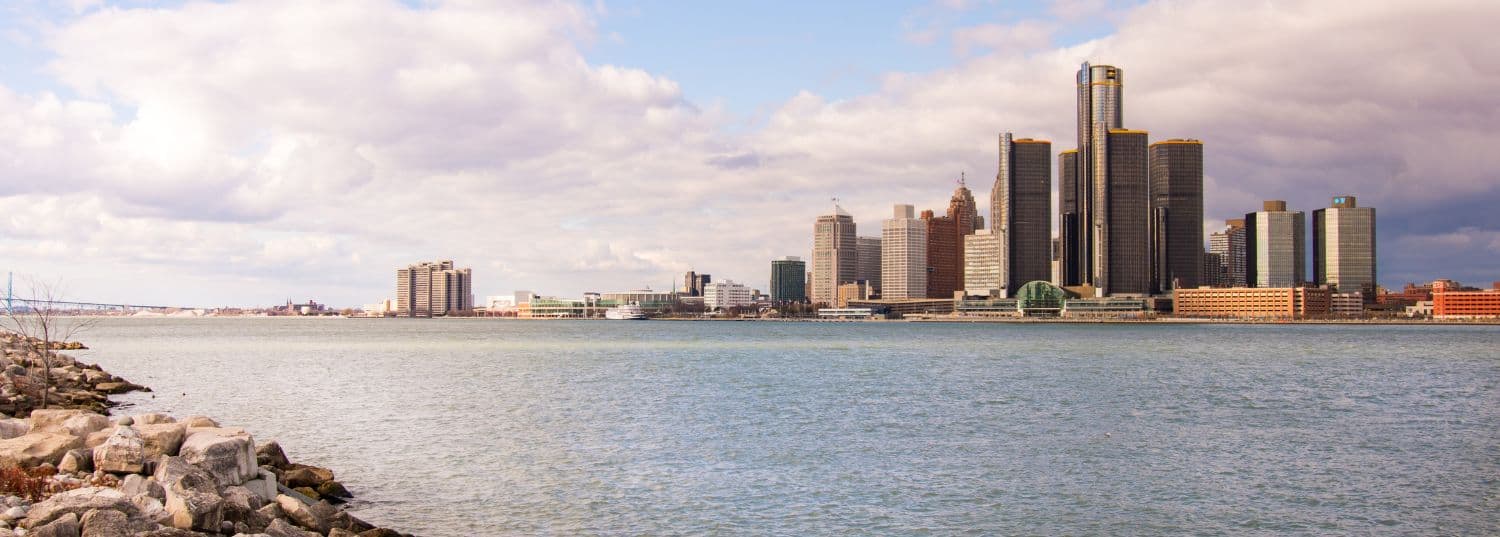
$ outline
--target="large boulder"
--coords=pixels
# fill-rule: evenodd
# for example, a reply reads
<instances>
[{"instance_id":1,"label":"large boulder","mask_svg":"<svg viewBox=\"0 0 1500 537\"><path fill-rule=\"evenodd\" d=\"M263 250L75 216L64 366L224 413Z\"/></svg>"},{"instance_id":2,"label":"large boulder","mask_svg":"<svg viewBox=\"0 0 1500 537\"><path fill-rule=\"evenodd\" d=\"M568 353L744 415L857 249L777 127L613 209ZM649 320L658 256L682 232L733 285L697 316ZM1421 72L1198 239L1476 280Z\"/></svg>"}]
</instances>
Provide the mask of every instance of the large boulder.
<instances>
[{"instance_id":1,"label":"large boulder","mask_svg":"<svg viewBox=\"0 0 1500 537\"><path fill-rule=\"evenodd\" d=\"M222 522L223 500L217 493L217 480L205 469L188 463L184 458L164 456L157 461L154 478L164 487L166 497L164 505L168 518L167 524L179 529L218 531Z\"/></svg>"},{"instance_id":2,"label":"large boulder","mask_svg":"<svg viewBox=\"0 0 1500 537\"><path fill-rule=\"evenodd\" d=\"M178 423L155 423L135 426L144 443L146 460L153 461L162 455L177 456L186 433L186 426Z\"/></svg>"},{"instance_id":3,"label":"large boulder","mask_svg":"<svg viewBox=\"0 0 1500 537\"><path fill-rule=\"evenodd\" d=\"M331 517L335 511L325 503L308 505L297 499L287 495L279 495L276 500L277 504L290 520L300 527L323 534L327 532L330 527ZM327 507L327 509L319 508L320 506Z\"/></svg>"},{"instance_id":4,"label":"large boulder","mask_svg":"<svg viewBox=\"0 0 1500 537\"><path fill-rule=\"evenodd\" d=\"M38 527L34 527L27 535L34 537L80 537L80 529L79 518L76 514L70 513L66 514L47 524Z\"/></svg>"},{"instance_id":5,"label":"large boulder","mask_svg":"<svg viewBox=\"0 0 1500 537\"><path fill-rule=\"evenodd\" d=\"M64 432L80 437L86 437L91 433L110 427L111 423L108 418L100 414L76 409L38 409L31 412L31 418L33 430L57 432Z\"/></svg>"},{"instance_id":6,"label":"large boulder","mask_svg":"<svg viewBox=\"0 0 1500 537\"><path fill-rule=\"evenodd\" d=\"M28 510L24 525L34 528L50 523L55 520L69 514L77 516L95 509L117 510L130 515L135 513L136 509L122 492L112 488L102 487L86 487L60 493L34 505Z\"/></svg>"},{"instance_id":7,"label":"large boulder","mask_svg":"<svg viewBox=\"0 0 1500 537\"><path fill-rule=\"evenodd\" d=\"M134 474L144 472L146 460L145 449L145 443L136 430L130 426L118 426L104 444L93 449L93 463L95 468L105 472Z\"/></svg>"},{"instance_id":8,"label":"large boulder","mask_svg":"<svg viewBox=\"0 0 1500 537\"><path fill-rule=\"evenodd\" d=\"M190 430L179 451L182 459L207 471L217 479L221 486L240 485L259 476L259 467L256 463L253 438L241 429L195 428Z\"/></svg>"},{"instance_id":9,"label":"large boulder","mask_svg":"<svg viewBox=\"0 0 1500 537\"><path fill-rule=\"evenodd\" d=\"M278 442L273 440L257 447L256 451L257 459L257 463L262 466L270 466L276 468L284 468L291 464Z\"/></svg>"},{"instance_id":10,"label":"large boulder","mask_svg":"<svg viewBox=\"0 0 1500 537\"><path fill-rule=\"evenodd\" d=\"M198 428L217 428L221 426L214 419L204 416L191 416L182 421L189 427Z\"/></svg>"},{"instance_id":11,"label":"large boulder","mask_svg":"<svg viewBox=\"0 0 1500 537\"><path fill-rule=\"evenodd\" d=\"M58 472L68 473L89 472L93 472L92 459L92 450L79 448L69 450L63 457L57 466Z\"/></svg>"},{"instance_id":12,"label":"large boulder","mask_svg":"<svg viewBox=\"0 0 1500 537\"><path fill-rule=\"evenodd\" d=\"M284 519L275 519L265 529L264 533L272 537L321 537L319 533L304 530L289 524Z\"/></svg>"},{"instance_id":13,"label":"large boulder","mask_svg":"<svg viewBox=\"0 0 1500 537\"><path fill-rule=\"evenodd\" d=\"M151 523L162 525L168 524L172 517L166 510L164 505L160 499L147 495L143 494L141 495L133 496L130 501L137 509L140 518Z\"/></svg>"},{"instance_id":14,"label":"large boulder","mask_svg":"<svg viewBox=\"0 0 1500 537\"><path fill-rule=\"evenodd\" d=\"M299 464L293 464L288 466L283 475L283 483L292 488L306 487L316 489L321 484L335 479L333 471L325 468Z\"/></svg>"},{"instance_id":15,"label":"large boulder","mask_svg":"<svg viewBox=\"0 0 1500 537\"><path fill-rule=\"evenodd\" d=\"M245 482L244 486L263 500L267 502L274 501L278 493L277 480L275 475L262 467L259 471L259 477Z\"/></svg>"},{"instance_id":16,"label":"large boulder","mask_svg":"<svg viewBox=\"0 0 1500 537\"><path fill-rule=\"evenodd\" d=\"M176 420L170 416L160 413L145 413L131 416L135 425L149 425L171 423L176 423Z\"/></svg>"},{"instance_id":17,"label":"large boulder","mask_svg":"<svg viewBox=\"0 0 1500 537\"><path fill-rule=\"evenodd\" d=\"M33 467L45 463L57 465L69 450L83 447L83 442L79 437L65 433L37 431L13 438L0 440L0 466L7 465L26 467Z\"/></svg>"},{"instance_id":18,"label":"large boulder","mask_svg":"<svg viewBox=\"0 0 1500 537\"><path fill-rule=\"evenodd\" d=\"M15 418L0 419L0 439L6 439L18 437L28 433L32 427L31 423L26 420Z\"/></svg>"},{"instance_id":19,"label":"large boulder","mask_svg":"<svg viewBox=\"0 0 1500 537\"><path fill-rule=\"evenodd\" d=\"M85 514L81 520L81 537L132 537L134 530L128 516L121 512L110 510L93 510Z\"/></svg>"}]
</instances>

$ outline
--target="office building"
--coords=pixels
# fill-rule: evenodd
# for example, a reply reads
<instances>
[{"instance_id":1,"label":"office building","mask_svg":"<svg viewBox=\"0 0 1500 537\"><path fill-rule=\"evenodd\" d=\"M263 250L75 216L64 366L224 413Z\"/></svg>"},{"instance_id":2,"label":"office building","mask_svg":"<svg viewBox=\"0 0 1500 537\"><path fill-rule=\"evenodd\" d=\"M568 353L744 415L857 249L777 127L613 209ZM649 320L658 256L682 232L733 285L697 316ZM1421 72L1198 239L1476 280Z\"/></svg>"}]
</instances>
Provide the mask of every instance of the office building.
<instances>
[{"instance_id":1,"label":"office building","mask_svg":"<svg viewBox=\"0 0 1500 537\"><path fill-rule=\"evenodd\" d=\"M841 284L838 289L836 300L834 307L839 308L845 308L850 301L859 300L867 300L872 298L872 290L866 281L861 280L854 282Z\"/></svg>"},{"instance_id":2,"label":"office building","mask_svg":"<svg viewBox=\"0 0 1500 537\"><path fill-rule=\"evenodd\" d=\"M881 237L857 237L857 257L858 267L855 279L866 281L871 293L878 296L881 286L881 273L882 269L881 256Z\"/></svg>"},{"instance_id":3,"label":"office building","mask_svg":"<svg viewBox=\"0 0 1500 537\"><path fill-rule=\"evenodd\" d=\"M425 317L440 316L473 310L472 271L468 268L456 269L451 259L442 261L418 263L398 270L396 286L396 312L398 316L415 317Z\"/></svg>"},{"instance_id":4,"label":"office building","mask_svg":"<svg viewBox=\"0 0 1500 537\"><path fill-rule=\"evenodd\" d=\"M984 229L984 218L978 212L977 205L972 193L966 186L965 180L961 175L958 186L954 191L947 210L946 216L955 221L960 235L969 235L980 229Z\"/></svg>"},{"instance_id":5,"label":"office building","mask_svg":"<svg viewBox=\"0 0 1500 537\"><path fill-rule=\"evenodd\" d=\"M1173 139L1152 144L1149 148L1149 162L1152 236L1153 291L1164 294L1178 287L1197 288L1202 283L1203 229L1203 147L1201 141Z\"/></svg>"},{"instance_id":6,"label":"office building","mask_svg":"<svg viewBox=\"0 0 1500 537\"><path fill-rule=\"evenodd\" d=\"M965 237L964 284L965 295L998 298L1003 297L1006 283L1001 237L990 230L986 229Z\"/></svg>"},{"instance_id":7,"label":"office building","mask_svg":"<svg viewBox=\"0 0 1500 537\"><path fill-rule=\"evenodd\" d=\"M1327 316L1331 311L1332 294L1328 288L1301 287L1257 288L1238 287L1234 288L1178 288L1174 294L1174 312L1177 316L1190 317L1247 318L1302 318Z\"/></svg>"},{"instance_id":8,"label":"office building","mask_svg":"<svg viewBox=\"0 0 1500 537\"><path fill-rule=\"evenodd\" d=\"M1099 279L1109 271L1095 266L1108 261L1101 250L1104 240L1096 236L1110 227L1104 220L1110 212L1104 205L1109 198L1105 187L1110 183L1106 147L1111 131L1123 129L1123 71L1112 66L1083 63L1076 76L1077 136L1076 152L1064 152L1059 157L1060 171L1066 172L1060 179L1060 196L1063 200L1059 207L1063 227L1064 249L1062 260L1065 285L1093 285L1102 292L1110 287ZM1141 146L1140 167L1145 168L1144 146ZM1141 212L1145 212L1143 199Z\"/></svg>"},{"instance_id":9,"label":"office building","mask_svg":"<svg viewBox=\"0 0 1500 537\"><path fill-rule=\"evenodd\" d=\"M833 214L819 216L815 222L812 261L813 278L809 283L813 303L833 304L836 298L837 285L857 280L858 260L855 223L851 215L835 204Z\"/></svg>"},{"instance_id":10,"label":"office building","mask_svg":"<svg viewBox=\"0 0 1500 537\"><path fill-rule=\"evenodd\" d=\"M1210 235L1209 253L1217 255L1217 261L1220 267L1217 273L1222 281L1212 285L1216 287L1247 287L1245 263L1246 257L1246 232L1244 219L1228 219L1224 230Z\"/></svg>"},{"instance_id":11,"label":"office building","mask_svg":"<svg viewBox=\"0 0 1500 537\"><path fill-rule=\"evenodd\" d=\"M1095 137L1096 143L1091 149L1094 153L1093 209L1094 213L1092 282L1099 296L1122 295L1144 295L1150 293L1150 254L1147 135L1145 131L1122 129L1109 129L1107 133Z\"/></svg>"},{"instance_id":12,"label":"office building","mask_svg":"<svg viewBox=\"0 0 1500 537\"><path fill-rule=\"evenodd\" d=\"M681 287L679 289L680 294L684 296L701 296L701 295L696 288L697 277L696 273L692 271L689 271L684 274Z\"/></svg>"},{"instance_id":13,"label":"office building","mask_svg":"<svg viewBox=\"0 0 1500 537\"><path fill-rule=\"evenodd\" d=\"M788 256L783 258L772 261L770 288L772 302L805 302L807 298L805 277L806 273L806 263L798 256Z\"/></svg>"},{"instance_id":14,"label":"office building","mask_svg":"<svg viewBox=\"0 0 1500 537\"><path fill-rule=\"evenodd\" d=\"M1226 283L1228 280L1221 254L1210 252L1206 252L1202 259L1202 267L1200 271L1200 286L1211 287L1231 287Z\"/></svg>"},{"instance_id":15,"label":"office building","mask_svg":"<svg viewBox=\"0 0 1500 537\"><path fill-rule=\"evenodd\" d=\"M1264 202L1262 211L1246 214L1246 280L1250 287L1279 288L1299 286L1306 282L1305 214L1299 211L1287 211L1285 201L1272 200Z\"/></svg>"},{"instance_id":16,"label":"office building","mask_svg":"<svg viewBox=\"0 0 1500 537\"><path fill-rule=\"evenodd\" d=\"M961 289L962 265L961 250L959 244L962 238L955 221L945 216L936 216L930 209L921 212L921 219L926 226L926 236L927 240L926 255L927 262L926 289L924 296L928 298L951 298L954 292Z\"/></svg>"},{"instance_id":17,"label":"office building","mask_svg":"<svg viewBox=\"0 0 1500 537\"><path fill-rule=\"evenodd\" d=\"M991 196L990 229L1001 239L1002 257L1006 264L1007 295L1030 281L1051 281L1051 248L1051 146L1049 141L1025 138L1013 140L1012 133L1000 133L998 170Z\"/></svg>"},{"instance_id":18,"label":"office building","mask_svg":"<svg viewBox=\"0 0 1500 537\"><path fill-rule=\"evenodd\" d=\"M884 221L882 231L882 279L881 295L884 300L925 299L927 291L927 223L915 217L912 205L901 204L894 207L893 218Z\"/></svg>"},{"instance_id":19,"label":"office building","mask_svg":"<svg viewBox=\"0 0 1500 537\"><path fill-rule=\"evenodd\" d=\"M1500 317L1500 282L1495 282L1490 290L1466 290L1450 281L1440 280L1432 283L1432 314L1434 318L1443 319L1472 318L1493 318Z\"/></svg>"},{"instance_id":20,"label":"office building","mask_svg":"<svg viewBox=\"0 0 1500 537\"><path fill-rule=\"evenodd\" d=\"M1313 276L1316 284L1330 286L1342 292L1360 292L1369 300L1374 300L1377 273L1376 252L1376 215L1374 207L1358 207L1354 196L1339 196L1333 198L1331 207L1318 209L1313 212Z\"/></svg>"},{"instance_id":21,"label":"office building","mask_svg":"<svg viewBox=\"0 0 1500 537\"><path fill-rule=\"evenodd\" d=\"M730 308L749 306L753 304L752 297L752 290L746 286L729 280L706 283L703 289L704 308L709 311L719 311Z\"/></svg>"},{"instance_id":22,"label":"office building","mask_svg":"<svg viewBox=\"0 0 1500 537\"><path fill-rule=\"evenodd\" d=\"M1364 299L1361 292L1355 291L1353 292L1332 292L1330 295L1330 314L1337 316L1359 316L1364 314Z\"/></svg>"}]
</instances>

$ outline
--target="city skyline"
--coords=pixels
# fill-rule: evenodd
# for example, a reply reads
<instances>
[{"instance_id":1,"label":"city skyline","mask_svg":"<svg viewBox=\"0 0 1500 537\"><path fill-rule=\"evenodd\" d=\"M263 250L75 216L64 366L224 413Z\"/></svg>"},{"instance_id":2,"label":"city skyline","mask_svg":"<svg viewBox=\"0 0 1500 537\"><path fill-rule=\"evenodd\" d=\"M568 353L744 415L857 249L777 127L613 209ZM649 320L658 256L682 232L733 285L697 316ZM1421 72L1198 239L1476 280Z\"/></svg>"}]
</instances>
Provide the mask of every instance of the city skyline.
<instances>
[{"instance_id":1,"label":"city skyline","mask_svg":"<svg viewBox=\"0 0 1500 537\"><path fill-rule=\"evenodd\" d=\"M9 177L0 186L0 246L6 271L64 277L72 294L91 299L205 306L271 304L290 296L352 306L389 296L390 268L422 259L459 259L473 268L478 297L529 288L557 295L667 286L692 269L766 288L771 259L812 252L806 224L837 196L868 236L893 202L942 211L956 175L994 176L996 132L1053 140L1055 153L1076 135L1070 83L1083 60L1120 66L1129 74L1125 127L1204 141L1205 234L1275 198L1308 215L1344 193L1380 210L1380 283L1389 287L1441 278L1485 283L1500 271L1500 221L1486 209L1500 199L1499 157L1466 149L1500 139L1478 126L1499 112L1480 101L1497 89L1483 26L1500 8L1442 1L1416 13L1395 3L1286 2L1267 7L1205 2L1109 4L1076 20L1060 4L1010 10L963 4L886 7L860 18L856 31L884 35L877 47L919 51L890 64L813 38L803 46L813 58L865 62L864 83L828 85L798 69L789 76L752 61L745 68L775 81L749 90L758 96L719 95L669 54L634 54L658 40L708 39L693 33L648 36L640 29L663 16L707 17L688 6L547 4L497 8L364 2L314 11L290 2L155 5L8 7L7 67L0 74L0 113L19 122L0 139ZM426 36L421 53L394 53L387 35ZM1367 47L1341 47L1326 41L1330 33ZM470 30L498 26L516 30L500 37ZM1096 30L1076 34L1068 25L1086 19ZM989 207L988 188L975 188L979 207ZM301 25L262 24L297 14ZM141 43L133 53L110 44Z\"/></svg>"}]
</instances>

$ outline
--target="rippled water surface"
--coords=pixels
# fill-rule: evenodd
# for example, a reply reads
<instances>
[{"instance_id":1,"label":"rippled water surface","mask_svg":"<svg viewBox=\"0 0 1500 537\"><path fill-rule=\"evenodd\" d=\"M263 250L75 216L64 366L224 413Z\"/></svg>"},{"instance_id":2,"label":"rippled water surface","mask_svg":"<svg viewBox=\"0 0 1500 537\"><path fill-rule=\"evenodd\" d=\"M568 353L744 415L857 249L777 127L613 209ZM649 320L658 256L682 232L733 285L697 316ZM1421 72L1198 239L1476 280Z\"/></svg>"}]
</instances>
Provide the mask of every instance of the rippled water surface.
<instances>
[{"instance_id":1,"label":"rippled water surface","mask_svg":"<svg viewBox=\"0 0 1500 537\"><path fill-rule=\"evenodd\" d=\"M124 397L136 410L208 415L249 429L259 440L278 438L294 460L332 467L359 498L358 514L371 521L431 536L534 534L1288 534L1496 534L1500 528L1500 331L1493 327L842 324L798 323L292 319L110 319L82 337L95 348L78 356L158 391Z\"/></svg>"}]
</instances>

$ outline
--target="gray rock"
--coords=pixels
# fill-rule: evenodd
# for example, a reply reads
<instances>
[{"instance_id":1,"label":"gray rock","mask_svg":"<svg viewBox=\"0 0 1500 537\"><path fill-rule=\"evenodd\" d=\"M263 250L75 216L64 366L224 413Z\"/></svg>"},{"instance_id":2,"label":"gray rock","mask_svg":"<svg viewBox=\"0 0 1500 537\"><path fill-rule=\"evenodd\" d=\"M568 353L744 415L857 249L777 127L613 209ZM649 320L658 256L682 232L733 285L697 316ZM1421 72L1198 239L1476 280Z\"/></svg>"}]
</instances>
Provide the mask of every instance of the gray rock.
<instances>
[{"instance_id":1,"label":"gray rock","mask_svg":"<svg viewBox=\"0 0 1500 537\"><path fill-rule=\"evenodd\" d=\"M77 515L73 513L66 513L55 520L39 527L35 527L27 535L33 537L80 537L80 528L79 519Z\"/></svg>"},{"instance_id":2,"label":"gray rock","mask_svg":"<svg viewBox=\"0 0 1500 537\"><path fill-rule=\"evenodd\" d=\"M85 514L81 520L81 537L130 537L134 532L127 515L118 511L108 510L93 510Z\"/></svg>"},{"instance_id":3,"label":"gray rock","mask_svg":"<svg viewBox=\"0 0 1500 537\"><path fill-rule=\"evenodd\" d=\"M33 430L57 432L64 432L81 438L86 437L91 433L110 427L110 422L108 418L99 414L77 409L39 409L32 412L31 418Z\"/></svg>"},{"instance_id":4,"label":"gray rock","mask_svg":"<svg viewBox=\"0 0 1500 537\"><path fill-rule=\"evenodd\" d=\"M112 434L104 443L93 450L94 467L105 472L134 474L143 472L145 468L145 442L133 427L126 425L117 427Z\"/></svg>"},{"instance_id":5,"label":"gray rock","mask_svg":"<svg viewBox=\"0 0 1500 537\"><path fill-rule=\"evenodd\" d=\"M70 450L65 454L57 466L59 471L67 473L90 472L93 470L92 459L93 458L91 450L79 448Z\"/></svg>"},{"instance_id":6,"label":"gray rock","mask_svg":"<svg viewBox=\"0 0 1500 537\"><path fill-rule=\"evenodd\" d=\"M128 497L133 497L147 493L146 481L146 477L138 474L131 474L123 477L118 488L123 493Z\"/></svg>"},{"instance_id":7,"label":"gray rock","mask_svg":"<svg viewBox=\"0 0 1500 537\"><path fill-rule=\"evenodd\" d=\"M0 419L0 439L9 439L24 435L31 430L31 423L25 420L14 418Z\"/></svg>"},{"instance_id":8,"label":"gray rock","mask_svg":"<svg viewBox=\"0 0 1500 537\"><path fill-rule=\"evenodd\" d=\"M120 426L129 426L134 425L134 419L129 416L124 416L119 418L115 421L115 425Z\"/></svg>"},{"instance_id":9,"label":"gray rock","mask_svg":"<svg viewBox=\"0 0 1500 537\"><path fill-rule=\"evenodd\" d=\"M145 425L169 423L176 423L176 420L170 416L160 413L145 413L131 416L136 425Z\"/></svg>"},{"instance_id":10,"label":"gray rock","mask_svg":"<svg viewBox=\"0 0 1500 537\"><path fill-rule=\"evenodd\" d=\"M327 537L358 537L357 533L347 530L336 528L334 528L329 530Z\"/></svg>"},{"instance_id":11,"label":"gray rock","mask_svg":"<svg viewBox=\"0 0 1500 537\"><path fill-rule=\"evenodd\" d=\"M257 464L263 466L269 466L280 469L289 466L290 462L278 442L273 440L262 445L256 448Z\"/></svg>"},{"instance_id":12,"label":"gray rock","mask_svg":"<svg viewBox=\"0 0 1500 537\"><path fill-rule=\"evenodd\" d=\"M274 500L278 492L276 476L270 472L264 469L259 469L259 477L245 482L244 486L263 500L267 502Z\"/></svg>"},{"instance_id":13,"label":"gray rock","mask_svg":"<svg viewBox=\"0 0 1500 537\"><path fill-rule=\"evenodd\" d=\"M12 522L26 517L28 509L18 506L8 508L0 514L0 520L3 520L7 522Z\"/></svg>"},{"instance_id":14,"label":"gray rock","mask_svg":"<svg viewBox=\"0 0 1500 537\"><path fill-rule=\"evenodd\" d=\"M213 476L203 469L189 463L181 457L162 456L158 459L153 477L156 482L169 494L172 489L190 490L202 492L217 492L217 483Z\"/></svg>"},{"instance_id":15,"label":"gray rock","mask_svg":"<svg viewBox=\"0 0 1500 537\"><path fill-rule=\"evenodd\" d=\"M189 427L195 427L216 428L220 427L219 423L209 417L203 416L192 416L182 421Z\"/></svg>"},{"instance_id":16,"label":"gray rock","mask_svg":"<svg viewBox=\"0 0 1500 537\"><path fill-rule=\"evenodd\" d=\"M153 524L164 525L170 522L171 516L166 510L162 501L154 497L145 494L132 497L130 501L136 508L140 518Z\"/></svg>"},{"instance_id":17,"label":"gray rock","mask_svg":"<svg viewBox=\"0 0 1500 537\"><path fill-rule=\"evenodd\" d=\"M181 529L216 532L220 530L223 519L223 499L214 493L180 489L174 486L167 489L166 511L170 517L170 526Z\"/></svg>"},{"instance_id":18,"label":"gray rock","mask_svg":"<svg viewBox=\"0 0 1500 537\"><path fill-rule=\"evenodd\" d=\"M59 463L68 450L84 447L80 437L65 433L41 431L34 431L21 436L0 440L0 466L7 465L26 467L34 467L46 463L55 464Z\"/></svg>"},{"instance_id":19,"label":"gray rock","mask_svg":"<svg viewBox=\"0 0 1500 537\"><path fill-rule=\"evenodd\" d=\"M275 519L266 527L265 534L274 537L322 537L317 533L307 531L293 526L282 519Z\"/></svg>"},{"instance_id":20,"label":"gray rock","mask_svg":"<svg viewBox=\"0 0 1500 537\"><path fill-rule=\"evenodd\" d=\"M253 437L240 429L221 428L223 429L192 429L182 444L179 452L182 459L207 471L215 477L221 485L239 485L259 476L259 468L256 462Z\"/></svg>"},{"instance_id":21,"label":"gray rock","mask_svg":"<svg viewBox=\"0 0 1500 537\"><path fill-rule=\"evenodd\" d=\"M173 423L142 424L135 427L145 444L145 456L147 461L153 461L162 455L177 456L186 433L186 425Z\"/></svg>"},{"instance_id":22,"label":"gray rock","mask_svg":"<svg viewBox=\"0 0 1500 537\"><path fill-rule=\"evenodd\" d=\"M87 487L59 493L33 506L28 510L25 525L29 527L35 527L49 523L67 514L77 516L95 509L104 509L121 511L129 515L136 513L136 508L123 493L113 488L101 487Z\"/></svg>"},{"instance_id":23,"label":"gray rock","mask_svg":"<svg viewBox=\"0 0 1500 537\"><path fill-rule=\"evenodd\" d=\"M320 533L325 533L329 526L329 521L321 517L308 505L293 497L285 495L279 495L276 500L277 504L290 520L300 527Z\"/></svg>"}]
</instances>

